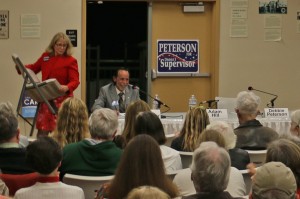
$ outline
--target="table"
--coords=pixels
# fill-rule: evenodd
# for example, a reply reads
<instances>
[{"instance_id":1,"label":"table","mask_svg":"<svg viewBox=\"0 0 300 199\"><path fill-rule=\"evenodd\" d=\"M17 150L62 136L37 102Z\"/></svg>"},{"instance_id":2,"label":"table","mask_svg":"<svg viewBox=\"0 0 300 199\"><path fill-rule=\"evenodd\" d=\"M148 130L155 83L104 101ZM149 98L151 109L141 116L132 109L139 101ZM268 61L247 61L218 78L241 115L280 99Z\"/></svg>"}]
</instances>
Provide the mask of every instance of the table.
<instances>
[{"instance_id":1,"label":"table","mask_svg":"<svg viewBox=\"0 0 300 199\"><path fill-rule=\"evenodd\" d=\"M161 120L167 137L171 137L175 135L176 133L180 131L183 125L185 117L185 113L165 113L162 115L166 116L166 118L162 118ZM259 116L255 118L261 122L263 126L269 127L273 129L280 135L284 134L288 132L289 132L290 126L290 118L284 119L277 119L263 118ZM238 120L236 116L231 114L228 119L221 120L227 122L233 127L231 128L235 128L239 126L239 124ZM121 134L124 127L125 120L124 117L120 117L122 118L119 118L119 123L118 130L117 134ZM211 122L214 120L210 120Z\"/></svg>"}]
</instances>

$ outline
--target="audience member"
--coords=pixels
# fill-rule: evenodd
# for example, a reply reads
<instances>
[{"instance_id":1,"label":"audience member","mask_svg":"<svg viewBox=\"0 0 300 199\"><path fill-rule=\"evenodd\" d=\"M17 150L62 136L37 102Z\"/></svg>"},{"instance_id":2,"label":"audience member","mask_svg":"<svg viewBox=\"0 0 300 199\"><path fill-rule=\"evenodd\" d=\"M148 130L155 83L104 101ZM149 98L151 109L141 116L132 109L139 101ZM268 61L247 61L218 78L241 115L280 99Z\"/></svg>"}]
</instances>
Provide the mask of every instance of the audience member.
<instances>
[{"instance_id":1,"label":"audience member","mask_svg":"<svg viewBox=\"0 0 300 199\"><path fill-rule=\"evenodd\" d=\"M193 152L197 147L199 140L198 140L201 133L206 127L209 123L209 117L204 107L197 107L192 109L187 112L183 126L178 136L173 140L170 147L178 151L186 151Z\"/></svg>"},{"instance_id":2,"label":"audience member","mask_svg":"<svg viewBox=\"0 0 300 199\"><path fill-rule=\"evenodd\" d=\"M300 122L300 109L298 110L296 110L292 112L290 117L291 119L291 123L290 132L294 135L298 137L300 137L300 130L299 126Z\"/></svg>"},{"instance_id":3,"label":"audience member","mask_svg":"<svg viewBox=\"0 0 300 199\"><path fill-rule=\"evenodd\" d=\"M236 148L235 149L236 143L236 136L233 131L233 130L229 124L223 121L215 121L208 125L206 129L208 130L210 129L215 130L221 133L225 140L225 148L229 153L231 161L231 166L232 166L240 170L244 170L250 162L250 158L248 152L242 149Z\"/></svg>"},{"instance_id":4,"label":"audience member","mask_svg":"<svg viewBox=\"0 0 300 199\"><path fill-rule=\"evenodd\" d=\"M230 158L228 152L224 148L218 147L216 143L212 142L204 142L200 144L199 148L194 151L193 159L191 167L192 172L191 176L195 189L197 193L193 195L187 196L181 198L194 199L194 198L201 199L229 199L234 198L225 190L229 182L230 170Z\"/></svg>"},{"instance_id":5,"label":"audience member","mask_svg":"<svg viewBox=\"0 0 300 199\"><path fill-rule=\"evenodd\" d=\"M98 98L96 99L92 108L92 112L93 111L100 108L109 108L113 110L115 110L121 113L125 113L126 108L129 103L136 100L140 99L138 89L134 89L130 84L129 86L129 72L127 69L123 68L119 68L116 72L113 77L113 82L102 87L100 89ZM119 102L117 107L115 102Z\"/></svg>"},{"instance_id":6,"label":"audience member","mask_svg":"<svg viewBox=\"0 0 300 199\"><path fill-rule=\"evenodd\" d=\"M149 186L140 186L142 187L135 188L129 192L129 193L126 199L171 199L171 197L167 194L158 188L157 187Z\"/></svg>"},{"instance_id":7,"label":"audience member","mask_svg":"<svg viewBox=\"0 0 300 199\"><path fill-rule=\"evenodd\" d=\"M229 181L228 185L226 189L233 197L241 197L245 195L246 193L246 189L243 177L239 170L237 168L231 167L230 170L230 174ZM189 195L197 193L193 185L193 183L190 179L191 173L190 167L186 169L180 170L175 177L173 181L176 184L180 191L181 195ZM204 130L201 134L199 140L200 144L206 142L210 141L215 143L220 147L224 148L225 146L225 142L224 138L220 132L211 129L209 130Z\"/></svg>"},{"instance_id":8,"label":"audience member","mask_svg":"<svg viewBox=\"0 0 300 199\"><path fill-rule=\"evenodd\" d=\"M168 194L172 198L177 197L179 193L175 184L173 184L166 174L164 168L160 150L159 146L155 140L151 137L147 135L137 135L129 142L124 151L119 165L116 171L114 179L113 179L109 189L109 198L120 199L125 198L132 189L142 186L154 186L160 189Z\"/></svg>"},{"instance_id":9,"label":"audience member","mask_svg":"<svg viewBox=\"0 0 300 199\"><path fill-rule=\"evenodd\" d=\"M296 181L294 176L291 170L282 163L280 162L268 162L257 169L256 173L253 178L252 193L249 198L256 199L296 199Z\"/></svg>"},{"instance_id":10,"label":"audience member","mask_svg":"<svg viewBox=\"0 0 300 199\"><path fill-rule=\"evenodd\" d=\"M29 173L33 172L31 168L29 168L25 160L26 149L19 145L20 135L20 130L18 127L18 120L13 110L12 106L10 102L0 103L0 168L2 171L2 173L9 174L22 174Z\"/></svg>"},{"instance_id":11,"label":"audience member","mask_svg":"<svg viewBox=\"0 0 300 199\"><path fill-rule=\"evenodd\" d=\"M252 92L242 91L237 96L237 104L236 111L239 121L239 126L233 131L237 136L236 148L251 150L263 150L267 148L267 144L274 140L278 138L278 133L272 129L268 127L264 127L256 118L259 112L258 107L260 102L260 98Z\"/></svg>"},{"instance_id":12,"label":"audience member","mask_svg":"<svg viewBox=\"0 0 300 199\"><path fill-rule=\"evenodd\" d=\"M89 130L92 138L87 138L79 142L66 145L63 149L63 159L61 167L60 166L61 177L66 173L89 176L106 176L113 175L118 164L121 156L122 151L115 144L112 140L117 131L118 123L118 119L117 115L113 110L105 108L94 110L89 119Z\"/></svg>"},{"instance_id":13,"label":"audience member","mask_svg":"<svg viewBox=\"0 0 300 199\"><path fill-rule=\"evenodd\" d=\"M86 138L90 137L88 126L88 111L86 106L84 102L79 99L74 97L70 97L64 101L59 109L57 119L57 124L55 130L51 135L59 144L62 148L66 145L71 143L78 142Z\"/></svg>"},{"instance_id":14,"label":"audience member","mask_svg":"<svg viewBox=\"0 0 300 199\"><path fill-rule=\"evenodd\" d=\"M55 198L58 199L67 199L84 198L84 194L82 189L78 187L74 186L67 185L59 181L58 167L60 166L62 158L62 152L59 145L50 137L42 137L37 140L31 143L27 148L27 153L26 160L35 171L39 173L39 179L37 183L30 187L20 189L16 193L14 199L32 199L36 198L51 199Z\"/></svg>"},{"instance_id":15,"label":"audience member","mask_svg":"<svg viewBox=\"0 0 300 199\"><path fill-rule=\"evenodd\" d=\"M5 183L0 179L0 195L5 196L9 196L9 190Z\"/></svg>"},{"instance_id":16,"label":"audience member","mask_svg":"<svg viewBox=\"0 0 300 199\"><path fill-rule=\"evenodd\" d=\"M165 144L167 139L166 138L163 126L160 119L159 118L156 114L150 111L145 111L147 112L140 112L137 117L136 119L135 126L135 135L143 134L147 134L154 138L160 146L162 158L165 166L166 171L169 172L177 170L182 169L182 165L181 158L178 151L175 150L169 147L164 145Z\"/></svg>"},{"instance_id":17,"label":"audience member","mask_svg":"<svg viewBox=\"0 0 300 199\"><path fill-rule=\"evenodd\" d=\"M125 139L127 143L128 143L131 138L133 138L134 128L135 123L138 113L146 111L150 111L150 107L149 106L145 101L141 100L136 100L138 101L133 102L127 107L125 117L124 129L122 135Z\"/></svg>"}]
</instances>

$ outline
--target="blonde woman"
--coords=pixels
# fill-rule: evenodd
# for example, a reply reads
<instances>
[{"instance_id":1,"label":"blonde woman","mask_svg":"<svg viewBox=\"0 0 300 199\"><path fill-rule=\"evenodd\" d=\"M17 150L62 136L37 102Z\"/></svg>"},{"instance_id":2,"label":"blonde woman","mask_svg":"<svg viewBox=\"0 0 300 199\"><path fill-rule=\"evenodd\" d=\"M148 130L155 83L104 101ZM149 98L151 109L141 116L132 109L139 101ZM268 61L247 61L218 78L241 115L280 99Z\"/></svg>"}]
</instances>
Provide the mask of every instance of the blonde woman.
<instances>
[{"instance_id":1,"label":"blonde woman","mask_svg":"<svg viewBox=\"0 0 300 199\"><path fill-rule=\"evenodd\" d=\"M172 141L171 148L172 148L178 151L184 151L193 152L198 146L199 138L201 133L206 127L210 122L209 121L209 117L204 107L196 107L188 111L185 118L184 124L180 132L179 136Z\"/></svg>"},{"instance_id":2,"label":"blonde woman","mask_svg":"<svg viewBox=\"0 0 300 199\"><path fill-rule=\"evenodd\" d=\"M129 193L126 199L171 199L171 197L170 196L160 189L156 187L152 186L141 186L137 188L135 188L131 191Z\"/></svg>"},{"instance_id":3,"label":"blonde woman","mask_svg":"<svg viewBox=\"0 0 300 199\"><path fill-rule=\"evenodd\" d=\"M52 134L52 136L59 144L62 148L66 145L71 143L78 142L86 138L90 137L88 125L88 111L85 103L81 100L77 98L73 97L66 99L62 104L58 112L57 125L55 130Z\"/></svg>"}]
</instances>

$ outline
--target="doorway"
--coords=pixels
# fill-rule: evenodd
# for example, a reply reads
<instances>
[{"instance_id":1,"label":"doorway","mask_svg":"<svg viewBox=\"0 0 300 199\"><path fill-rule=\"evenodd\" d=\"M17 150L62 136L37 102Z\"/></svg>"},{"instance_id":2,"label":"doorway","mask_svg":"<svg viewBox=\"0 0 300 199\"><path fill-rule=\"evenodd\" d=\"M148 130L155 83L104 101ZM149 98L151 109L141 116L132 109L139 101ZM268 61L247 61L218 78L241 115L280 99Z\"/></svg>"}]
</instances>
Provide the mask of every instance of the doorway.
<instances>
[{"instance_id":1,"label":"doorway","mask_svg":"<svg viewBox=\"0 0 300 199\"><path fill-rule=\"evenodd\" d=\"M120 67L128 68L130 72L130 84L137 85L142 90L147 91L147 80L145 75L147 71L147 22L148 2L132 2L104 1L100 4L95 1L87 1L86 12L86 82L86 102L89 109L93 106L94 100L98 97L99 89L106 84L112 81L112 77L115 70ZM141 99L146 99L146 96L141 96Z\"/></svg>"}]
</instances>

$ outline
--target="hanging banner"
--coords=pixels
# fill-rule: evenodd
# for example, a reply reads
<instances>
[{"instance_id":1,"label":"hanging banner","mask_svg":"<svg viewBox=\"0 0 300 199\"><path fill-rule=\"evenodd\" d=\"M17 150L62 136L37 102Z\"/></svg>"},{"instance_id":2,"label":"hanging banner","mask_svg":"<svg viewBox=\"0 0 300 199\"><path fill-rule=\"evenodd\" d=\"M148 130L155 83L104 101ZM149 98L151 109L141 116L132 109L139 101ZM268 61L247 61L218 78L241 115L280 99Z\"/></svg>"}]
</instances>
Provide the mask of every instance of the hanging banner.
<instances>
[{"instance_id":1,"label":"hanging banner","mask_svg":"<svg viewBox=\"0 0 300 199\"><path fill-rule=\"evenodd\" d=\"M199 40L157 40L157 72L160 73L199 73Z\"/></svg>"}]
</instances>

